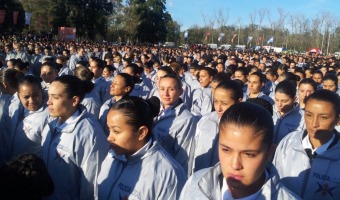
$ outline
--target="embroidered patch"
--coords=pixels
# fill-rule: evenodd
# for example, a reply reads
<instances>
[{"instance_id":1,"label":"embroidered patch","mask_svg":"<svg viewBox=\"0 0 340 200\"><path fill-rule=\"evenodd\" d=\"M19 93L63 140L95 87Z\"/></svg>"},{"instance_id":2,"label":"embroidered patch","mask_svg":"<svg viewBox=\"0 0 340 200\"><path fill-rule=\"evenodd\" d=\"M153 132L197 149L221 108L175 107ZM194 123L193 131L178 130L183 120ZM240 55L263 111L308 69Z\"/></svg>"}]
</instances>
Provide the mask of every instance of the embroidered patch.
<instances>
[{"instance_id":1,"label":"embroidered patch","mask_svg":"<svg viewBox=\"0 0 340 200\"><path fill-rule=\"evenodd\" d=\"M322 195L325 196L329 195L334 198L333 193L332 195L332 191L337 187L331 187L326 183L322 185L318 182L317 181L318 187L318 189L314 192L317 193L321 192Z\"/></svg>"}]
</instances>

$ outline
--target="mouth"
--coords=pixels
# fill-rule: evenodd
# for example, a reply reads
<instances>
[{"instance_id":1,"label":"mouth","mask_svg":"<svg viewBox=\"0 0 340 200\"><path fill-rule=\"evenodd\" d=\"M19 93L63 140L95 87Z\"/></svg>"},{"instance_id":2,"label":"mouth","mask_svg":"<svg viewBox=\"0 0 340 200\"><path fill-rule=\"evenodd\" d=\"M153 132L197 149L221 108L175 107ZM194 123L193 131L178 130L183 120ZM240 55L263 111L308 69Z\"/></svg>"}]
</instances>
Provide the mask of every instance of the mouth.
<instances>
[{"instance_id":1,"label":"mouth","mask_svg":"<svg viewBox=\"0 0 340 200\"><path fill-rule=\"evenodd\" d=\"M245 176L233 174L229 174L228 178L232 180L241 181L244 177Z\"/></svg>"}]
</instances>

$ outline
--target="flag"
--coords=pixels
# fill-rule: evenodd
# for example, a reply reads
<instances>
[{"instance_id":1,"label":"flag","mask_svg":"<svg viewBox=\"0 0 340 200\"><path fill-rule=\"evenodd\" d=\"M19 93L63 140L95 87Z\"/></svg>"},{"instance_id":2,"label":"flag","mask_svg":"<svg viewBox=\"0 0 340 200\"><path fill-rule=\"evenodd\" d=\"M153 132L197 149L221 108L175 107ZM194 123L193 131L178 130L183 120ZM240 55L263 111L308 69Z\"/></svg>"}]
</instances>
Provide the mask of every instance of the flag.
<instances>
[{"instance_id":1,"label":"flag","mask_svg":"<svg viewBox=\"0 0 340 200\"><path fill-rule=\"evenodd\" d=\"M185 31L184 36L185 39L189 38L188 37L188 31Z\"/></svg>"},{"instance_id":2,"label":"flag","mask_svg":"<svg viewBox=\"0 0 340 200\"><path fill-rule=\"evenodd\" d=\"M42 17L39 15L37 19L37 26L40 27L41 27L42 23Z\"/></svg>"},{"instance_id":3,"label":"flag","mask_svg":"<svg viewBox=\"0 0 340 200\"><path fill-rule=\"evenodd\" d=\"M258 37L257 44L258 45L260 45L262 41L262 37L260 37L262 36Z\"/></svg>"},{"instance_id":4,"label":"flag","mask_svg":"<svg viewBox=\"0 0 340 200\"><path fill-rule=\"evenodd\" d=\"M223 33L219 33L218 41L220 42L222 38L225 34Z\"/></svg>"},{"instance_id":5,"label":"flag","mask_svg":"<svg viewBox=\"0 0 340 200\"><path fill-rule=\"evenodd\" d=\"M204 40L205 41L207 41L210 35L210 32L207 32L205 37Z\"/></svg>"},{"instance_id":6,"label":"flag","mask_svg":"<svg viewBox=\"0 0 340 200\"><path fill-rule=\"evenodd\" d=\"M25 12L25 24L28 25L29 25L31 21L32 13Z\"/></svg>"},{"instance_id":7,"label":"flag","mask_svg":"<svg viewBox=\"0 0 340 200\"><path fill-rule=\"evenodd\" d=\"M273 43L273 38L274 40L273 35L267 42L267 44L272 43Z\"/></svg>"},{"instance_id":8,"label":"flag","mask_svg":"<svg viewBox=\"0 0 340 200\"><path fill-rule=\"evenodd\" d=\"M19 12L17 11L13 11L13 24L16 25L18 21L18 16Z\"/></svg>"},{"instance_id":9,"label":"flag","mask_svg":"<svg viewBox=\"0 0 340 200\"><path fill-rule=\"evenodd\" d=\"M248 45L249 43L253 38L253 36L248 36L247 43Z\"/></svg>"},{"instance_id":10,"label":"flag","mask_svg":"<svg viewBox=\"0 0 340 200\"><path fill-rule=\"evenodd\" d=\"M6 10L2 9L0 11L0 24L3 24L5 22Z\"/></svg>"},{"instance_id":11,"label":"flag","mask_svg":"<svg viewBox=\"0 0 340 200\"><path fill-rule=\"evenodd\" d=\"M231 40L231 43L233 43L234 38L238 35L236 34L234 34Z\"/></svg>"},{"instance_id":12,"label":"flag","mask_svg":"<svg viewBox=\"0 0 340 200\"><path fill-rule=\"evenodd\" d=\"M53 19L52 16L48 16L48 27L52 27L52 23Z\"/></svg>"}]
</instances>

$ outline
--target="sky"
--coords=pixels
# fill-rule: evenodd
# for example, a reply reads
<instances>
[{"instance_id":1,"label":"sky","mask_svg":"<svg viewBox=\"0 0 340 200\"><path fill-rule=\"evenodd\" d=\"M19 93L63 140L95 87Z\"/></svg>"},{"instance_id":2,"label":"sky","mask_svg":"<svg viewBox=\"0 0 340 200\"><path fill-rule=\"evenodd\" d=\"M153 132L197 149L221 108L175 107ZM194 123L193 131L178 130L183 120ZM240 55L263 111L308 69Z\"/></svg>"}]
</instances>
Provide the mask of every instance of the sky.
<instances>
[{"instance_id":1,"label":"sky","mask_svg":"<svg viewBox=\"0 0 340 200\"><path fill-rule=\"evenodd\" d=\"M203 28L205 24L204 19L207 21L214 21L218 15L219 11L223 11L224 18L228 18L227 25L244 26L248 25L250 22L250 15L256 16L255 23L259 25L259 10L268 10L271 20L278 19L278 9L280 9L289 16L304 16L305 18L314 19L317 17L321 17L324 13L328 13L335 18L339 23L340 15L340 0L264 0L232 0L234 1L226 0L167 0L166 4L166 8L174 20L178 22L181 26L181 32L188 29L195 25ZM268 15L264 17L262 24L265 26L269 27ZM217 27L217 23L215 21L215 28ZM288 23L288 17L285 22Z\"/></svg>"}]
</instances>

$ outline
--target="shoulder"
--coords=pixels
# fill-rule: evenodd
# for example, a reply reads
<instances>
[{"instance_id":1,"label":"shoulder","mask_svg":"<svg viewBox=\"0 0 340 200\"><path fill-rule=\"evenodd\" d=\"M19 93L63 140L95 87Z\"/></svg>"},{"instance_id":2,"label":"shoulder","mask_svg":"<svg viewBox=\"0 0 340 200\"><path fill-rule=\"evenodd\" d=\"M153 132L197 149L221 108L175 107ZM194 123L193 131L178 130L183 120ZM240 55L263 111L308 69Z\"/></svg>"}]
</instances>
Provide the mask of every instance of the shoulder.
<instances>
[{"instance_id":1,"label":"shoulder","mask_svg":"<svg viewBox=\"0 0 340 200\"><path fill-rule=\"evenodd\" d=\"M157 176L158 177L163 179L165 177L172 179L172 178L177 177L177 179L181 179L185 177L185 173L183 169L177 161L156 141L155 140L153 146L150 150L150 157L153 161L153 165L152 169Z\"/></svg>"},{"instance_id":2,"label":"shoulder","mask_svg":"<svg viewBox=\"0 0 340 200\"><path fill-rule=\"evenodd\" d=\"M198 122L198 127L199 125L206 126L208 122L209 124L213 122L216 123L218 123L218 117L216 112L215 111L210 113L209 113L205 115L203 115L203 116Z\"/></svg>"},{"instance_id":3,"label":"shoulder","mask_svg":"<svg viewBox=\"0 0 340 200\"><path fill-rule=\"evenodd\" d=\"M210 170L211 172L212 168L206 168L198 171L191 175L185 184L185 185L181 193L180 199L182 200L195 197L197 198L202 193L199 186L199 183L205 174L206 175Z\"/></svg>"}]
</instances>

